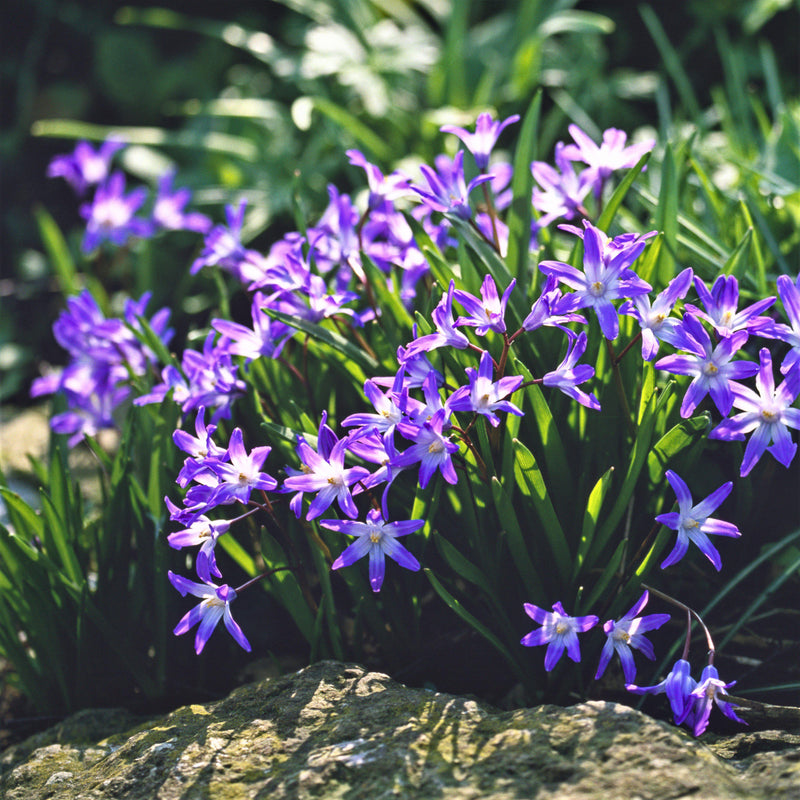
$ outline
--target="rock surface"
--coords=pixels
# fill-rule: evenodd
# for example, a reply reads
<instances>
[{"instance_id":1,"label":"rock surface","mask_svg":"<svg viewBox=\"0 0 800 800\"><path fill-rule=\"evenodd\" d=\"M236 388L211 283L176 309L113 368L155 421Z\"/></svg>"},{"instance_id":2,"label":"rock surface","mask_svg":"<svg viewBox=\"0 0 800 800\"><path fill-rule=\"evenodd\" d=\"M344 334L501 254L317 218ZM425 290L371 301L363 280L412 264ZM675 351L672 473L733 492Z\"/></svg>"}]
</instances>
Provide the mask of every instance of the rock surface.
<instances>
[{"instance_id":1,"label":"rock surface","mask_svg":"<svg viewBox=\"0 0 800 800\"><path fill-rule=\"evenodd\" d=\"M347 800L395 798L457 798L461 800L609 800L746 799L795 800L800 796L800 736L776 732L746 732L710 746L622 704L594 701L567 708L549 706L500 712L468 699L405 687L380 674L352 665L323 661L292 675L249 684L218 703L187 706L133 728L131 716L85 712L5 753L0 760L0 796L6 800L109 800L113 798L166 800L324 798Z\"/></svg>"}]
</instances>

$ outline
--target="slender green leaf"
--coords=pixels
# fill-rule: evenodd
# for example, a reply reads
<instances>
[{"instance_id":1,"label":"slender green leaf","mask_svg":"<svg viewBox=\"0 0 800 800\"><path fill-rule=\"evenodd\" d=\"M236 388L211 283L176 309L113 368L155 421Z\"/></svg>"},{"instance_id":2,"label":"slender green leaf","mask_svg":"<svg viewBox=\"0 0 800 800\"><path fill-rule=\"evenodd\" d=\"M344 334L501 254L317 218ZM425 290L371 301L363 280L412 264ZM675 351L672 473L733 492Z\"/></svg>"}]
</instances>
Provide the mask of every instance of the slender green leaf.
<instances>
[{"instance_id":1,"label":"slender green leaf","mask_svg":"<svg viewBox=\"0 0 800 800\"><path fill-rule=\"evenodd\" d=\"M496 508L516 570L521 577L525 587L531 596L536 597L541 593L544 584L533 563L525 541L525 537L512 504L506 492L497 477L493 476L491 480L492 492Z\"/></svg>"},{"instance_id":2,"label":"slender green leaf","mask_svg":"<svg viewBox=\"0 0 800 800\"><path fill-rule=\"evenodd\" d=\"M79 293L80 285L77 275L75 264L63 235L54 219L44 207L37 206L34 211L41 238L54 269L63 295L73 295Z\"/></svg>"},{"instance_id":3,"label":"slender green leaf","mask_svg":"<svg viewBox=\"0 0 800 800\"><path fill-rule=\"evenodd\" d=\"M533 455L523 443L514 439L515 455L515 474L517 485L522 493L530 500L541 523L544 536L554 556L556 568L564 583L568 582L572 567L572 560L566 538L551 500L541 472Z\"/></svg>"},{"instance_id":4,"label":"slender green leaf","mask_svg":"<svg viewBox=\"0 0 800 800\"><path fill-rule=\"evenodd\" d=\"M474 630L486 639L502 655L514 672L520 679L524 678L520 665L507 648L495 635L472 614L464 608L462 604L445 589L429 568L424 568L424 572L434 590L445 603L449 607Z\"/></svg>"},{"instance_id":5,"label":"slender green leaf","mask_svg":"<svg viewBox=\"0 0 800 800\"><path fill-rule=\"evenodd\" d=\"M589 495L584 516L579 547L574 565L573 580L579 575L586 556L592 544L600 516L601 509L607 493L612 483L614 467L610 467L596 483Z\"/></svg>"}]
</instances>

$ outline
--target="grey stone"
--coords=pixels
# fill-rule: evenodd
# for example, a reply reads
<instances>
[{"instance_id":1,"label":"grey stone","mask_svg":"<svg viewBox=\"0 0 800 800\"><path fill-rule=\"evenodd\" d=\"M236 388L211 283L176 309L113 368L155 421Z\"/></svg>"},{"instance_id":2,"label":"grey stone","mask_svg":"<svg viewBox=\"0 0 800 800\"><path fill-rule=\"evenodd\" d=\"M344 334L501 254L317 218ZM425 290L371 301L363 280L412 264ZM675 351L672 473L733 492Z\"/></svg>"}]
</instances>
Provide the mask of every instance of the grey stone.
<instances>
[{"instance_id":1,"label":"grey stone","mask_svg":"<svg viewBox=\"0 0 800 800\"><path fill-rule=\"evenodd\" d=\"M326 798L333 800L382 800L386 798L438 798L466 800L666 800L791 799L800 798L800 735L773 731L747 732L709 744L619 703L592 701L566 708L549 706L501 712L470 699L404 687L384 675L357 666L323 661L291 675L261 681L239 688L223 701L185 707L122 732L89 741L65 725L5 753L1 760L0 796L6 800L111 800L115 798L158 800L270 800Z\"/></svg>"}]
</instances>

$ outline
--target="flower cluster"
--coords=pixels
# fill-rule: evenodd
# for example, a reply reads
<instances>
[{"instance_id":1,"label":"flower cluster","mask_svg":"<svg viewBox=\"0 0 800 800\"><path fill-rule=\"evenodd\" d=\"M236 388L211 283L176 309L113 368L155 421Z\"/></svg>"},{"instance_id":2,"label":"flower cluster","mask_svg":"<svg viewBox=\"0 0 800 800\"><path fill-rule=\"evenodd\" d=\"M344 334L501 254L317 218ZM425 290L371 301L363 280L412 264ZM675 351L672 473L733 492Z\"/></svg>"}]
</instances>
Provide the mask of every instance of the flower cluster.
<instances>
[{"instance_id":1,"label":"flower cluster","mask_svg":"<svg viewBox=\"0 0 800 800\"><path fill-rule=\"evenodd\" d=\"M118 246L126 245L131 238L149 238L163 230L187 230L204 233L211 227L211 221L203 214L183 211L191 198L191 192L185 188L173 190L175 172L169 172L161 176L147 216L140 213L150 194L145 187L138 187L127 193L124 173L112 170L113 157L125 146L123 142L110 138L96 150L87 141L79 141L72 153L56 156L48 166L47 176L64 178L82 198L94 186L94 196L80 207L81 216L86 220L86 229L82 244L83 251L89 254L105 242Z\"/></svg>"},{"instance_id":2,"label":"flower cluster","mask_svg":"<svg viewBox=\"0 0 800 800\"><path fill-rule=\"evenodd\" d=\"M87 436L94 436L102 429L115 427L114 412L131 394L129 378L143 376L159 361L154 353L136 334L141 331L141 320L151 296L148 292L137 301L126 300L122 319L106 317L90 292L86 290L67 300L67 308L54 323L53 330L56 340L69 353L71 360L65 368L35 380L30 391L33 397L59 392L65 396L68 410L53 417L51 424L56 433L71 434L68 445L73 446ZM149 321L149 327L166 345L174 333L168 326L170 311L162 308Z\"/></svg>"},{"instance_id":3,"label":"flower cluster","mask_svg":"<svg viewBox=\"0 0 800 800\"><path fill-rule=\"evenodd\" d=\"M406 519L402 497L431 495L430 485L460 493L463 479L490 482L529 468L516 464L499 477L492 461L504 433L526 424L525 389L536 398L564 396L578 428L621 386L619 362L639 342L646 374L677 375L686 389L673 414L689 419L704 405L715 418L711 439L746 442L739 475L748 476L767 449L785 467L796 457L790 429L800 429L800 278L779 277L777 295L740 307L738 278L723 274L709 286L693 268L683 269L656 292L651 244L657 232L620 232L594 222L615 171L636 167L655 144L651 140L629 145L624 132L609 128L598 145L575 124L568 128L574 142L556 144L553 165L538 161L529 165L537 186L530 195L533 228L521 227L532 261L551 224L566 243L524 277L498 267L508 251L512 166L492 154L502 132L520 119L515 115L502 121L481 113L475 131L443 126L467 148L420 166L417 175L385 174L359 151L347 151L350 163L365 173L368 189L354 199L330 185L327 205L315 224L284 236L265 255L246 246L246 201L225 207L226 222L212 227L207 219L183 212L190 195L164 176L149 220L135 216L146 200L141 189L125 196L124 178L109 168L116 144L95 153L84 143L50 167L82 193L97 184L94 202L83 207L88 226L83 248L182 227L205 235L189 274L221 269L247 298L249 321L212 318L200 351L186 349L179 362L163 366L158 383L133 401L140 406L171 399L194 424L194 434L176 429L173 441L187 456L175 481L183 493L181 504L166 500L171 520L182 527L167 537L172 548L198 547L194 565L199 582L169 573L176 590L202 599L174 628L179 635L198 625L194 648L200 653L220 620L242 648L251 649L229 606L252 581L234 588L222 582L215 545L237 523L257 514L279 525L273 506L284 503L335 571L368 557L368 586L377 594L387 581L386 556L408 571L420 571L425 540L435 533L432 519ZM269 359L308 389L307 346L314 333L347 353L357 346L366 363L383 364L362 382L367 407L331 424L336 403L282 433L294 442L293 462L263 473L270 446L245 447L243 429L235 426L225 441L214 440L253 385L259 359ZM36 393L61 389L75 394L70 403L100 404L90 422L54 419L61 430L91 434L128 389L121 382L156 365L154 357L134 335L147 298L126 308L126 324L105 320L88 294L80 296L57 325L57 338L76 360L62 375L37 382ZM711 661L697 684L685 655L661 684L637 688L634 650L653 661L655 648L645 635L668 622L668 614L641 614L651 594L647 589L621 618L605 620L595 679L600 679L616 654L630 692L667 694L677 722L703 733L713 704L738 721ZM740 537L738 526L712 516L734 489L730 480L696 503L687 482L665 464L651 465L652 495L660 500L671 487L678 508L652 509L651 557L657 559L664 541L675 534L671 551L659 563L664 570L682 561L693 543L718 571L723 557L709 536ZM580 636L600 627L600 615L570 616L559 599L550 611L528 602L523 610L541 626L521 639L523 647L547 645L543 668L552 672L565 652L574 663L581 660ZM372 351L370 334L387 323L386 296L408 321L406 337ZM479 252L478 264L452 264L459 247ZM168 342L164 311L149 323L156 335ZM328 548L337 539L324 531L354 537L336 556ZM616 402L636 436L638 426L622 396ZM776 387L772 358L785 346ZM613 343L626 336L625 348L617 355ZM543 483L533 486L545 505ZM263 397L264 407L284 400ZM520 352L537 354L524 364ZM301 353L303 371L292 361Z\"/></svg>"}]
</instances>

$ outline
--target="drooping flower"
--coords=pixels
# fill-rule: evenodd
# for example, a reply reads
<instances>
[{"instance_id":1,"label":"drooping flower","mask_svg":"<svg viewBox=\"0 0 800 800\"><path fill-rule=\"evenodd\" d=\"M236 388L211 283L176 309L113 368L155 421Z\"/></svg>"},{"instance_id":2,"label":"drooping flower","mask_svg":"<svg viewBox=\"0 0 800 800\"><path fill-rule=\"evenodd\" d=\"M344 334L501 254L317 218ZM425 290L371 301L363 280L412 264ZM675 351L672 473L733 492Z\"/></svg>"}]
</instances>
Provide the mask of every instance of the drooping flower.
<instances>
[{"instance_id":1,"label":"drooping flower","mask_svg":"<svg viewBox=\"0 0 800 800\"><path fill-rule=\"evenodd\" d=\"M244 649L250 653L251 647L240 626L236 623L231 614L230 605L237 596L234 589L225 584L218 586L209 582L197 583L169 571L168 576L174 587L185 597L187 593L203 599L200 603L189 611L179 622L173 631L176 636L187 632L195 625L199 623L195 638L195 653L200 654L217 625L222 620L235 641Z\"/></svg>"},{"instance_id":2,"label":"drooping flower","mask_svg":"<svg viewBox=\"0 0 800 800\"><path fill-rule=\"evenodd\" d=\"M641 687L631 684L626 685L627 690L636 694L657 694L666 693L673 713L675 724L679 725L683 723L692 712L695 699L692 693L698 684L691 676L691 667L688 661L681 657L675 664L665 679L656 685L645 687Z\"/></svg>"},{"instance_id":3,"label":"drooping flower","mask_svg":"<svg viewBox=\"0 0 800 800\"><path fill-rule=\"evenodd\" d=\"M800 392L800 364L796 364L779 387L775 387L771 354L767 348L762 348L759 353L760 365L756 378L757 394L743 384L734 386L733 406L743 412L730 418L725 419L709 433L709 438L730 441L734 440L743 441L747 432L752 434L746 446L740 473L742 477L747 476L767 449L785 467L789 466L797 452L797 444L792 441L788 428L800 429L800 409L791 407Z\"/></svg>"},{"instance_id":4,"label":"drooping flower","mask_svg":"<svg viewBox=\"0 0 800 800\"><path fill-rule=\"evenodd\" d=\"M667 470L665 474L677 498L679 511L657 515L656 521L677 532L677 540L673 550L661 564L662 569L677 562L686 554L690 542L695 543L711 562L718 572L721 568L721 556L708 537L709 534L736 537L742 534L734 524L710 517L731 492L733 484L729 480L701 502L693 505L690 490L684 481L672 470Z\"/></svg>"},{"instance_id":5,"label":"drooping flower","mask_svg":"<svg viewBox=\"0 0 800 800\"><path fill-rule=\"evenodd\" d=\"M723 699L724 695L728 694L727 689L735 685L736 681L725 684L719 679L718 670L710 664L704 668L700 681L692 692L694 703L691 723L694 736L700 736L707 728L712 707L714 704L731 720L747 725L746 721L739 718L733 710L737 705Z\"/></svg>"},{"instance_id":6,"label":"drooping flower","mask_svg":"<svg viewBox=\"0 0 800 800\"><path fill-rule=\"evenodd\" d=\"M522 646L548 645L545 657L545 670L552 670L565 650L573 662L580 662L581 656L577 633L588 631L600 621L596 615L574 617L567 615L560 601L553 604L553 612L548 612L536 605L525 603L523 608L527 614L542 626L542 627L525 635L521 640Z\"/></svg>"},{"instance_id":7,"label":"drooping flower","mask_svg":"<svg viewBox=\"0 0 800 800\"><path fill-rule=\"evenodd\" d=\"M425 524L425 520L413 520L386 522L380 511L371 508L367 514L366 522L329 519L319 520L322 526L338 532L356 536L356 540L346 548L332 564L334 570L351 565L364 556L369 555L369 576L370 584L374 592L380 591L385 575L385 557L389 556L404 568L414 571L421 569L418 560L402 545L397 541L397 537L409 534L418 530Z\"/></svg>"},{"instance_id":8,"label":"drooping flower","mask_svg":"<svg viewBox=\"0 0 800 800\"><path fill-rule=\"evenodd\" d=\"M649 599L649 593L646 589L641 597L623 617L617 621L609 620L605 622L603 628L607 638L602 650L595 679L600 679L615 651L618 655L622 666L626 684L631 684L635 678L636 668L631 649L637 649L651 661L656 657L651 642L643 636L645 632L659 628L671 618L669 614L654 614L641 617L637 616L643 609Z\"/></svg>"}]
</instances>

